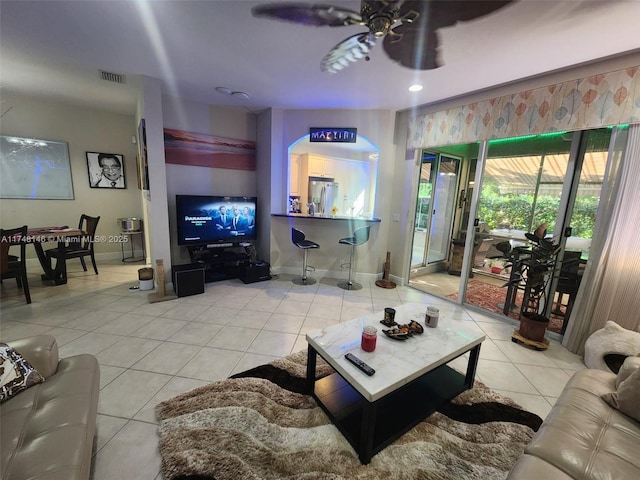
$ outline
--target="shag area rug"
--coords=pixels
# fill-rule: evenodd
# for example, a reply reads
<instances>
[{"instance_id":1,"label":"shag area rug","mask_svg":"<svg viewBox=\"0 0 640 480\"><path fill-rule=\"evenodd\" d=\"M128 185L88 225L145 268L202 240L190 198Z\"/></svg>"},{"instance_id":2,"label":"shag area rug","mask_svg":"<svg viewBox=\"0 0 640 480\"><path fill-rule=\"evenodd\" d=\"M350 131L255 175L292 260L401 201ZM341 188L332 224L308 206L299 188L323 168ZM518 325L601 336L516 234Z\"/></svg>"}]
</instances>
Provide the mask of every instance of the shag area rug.
<instances>
[{"instance_id":1,"label":"shag area rug","mask_svg":"<svg viewBox=\"0 0 640 480\"><path fill-rule=\"evenodd\" d=\"M155 406L159 423L159 448L162 459L162 474L165 479L256 480L260 479L333 480L441 480L504 479L542 421L538 416L523 410L515 403L477 382L472 389L458 396L372 458L371 464L362 465L353 449L311 396L305 395L306 351L298 353L177 396ZM334 371L318 357L318 378Z\"/></svg>"}]
</instances>

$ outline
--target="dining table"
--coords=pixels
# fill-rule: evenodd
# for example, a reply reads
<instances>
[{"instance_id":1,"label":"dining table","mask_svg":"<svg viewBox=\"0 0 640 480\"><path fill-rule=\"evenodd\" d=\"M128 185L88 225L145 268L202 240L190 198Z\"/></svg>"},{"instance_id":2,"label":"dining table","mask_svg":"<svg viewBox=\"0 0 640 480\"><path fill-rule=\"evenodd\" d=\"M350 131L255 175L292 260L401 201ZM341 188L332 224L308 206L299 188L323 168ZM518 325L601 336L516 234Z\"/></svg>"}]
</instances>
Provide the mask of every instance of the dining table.
<instances>
[{"instance_id":1,"label":"dining table","mask_svg":"<svg viewBox=\"0 0 640 480\"><path fill-rule=\"evenodd\" d=\"M66 250L68 245L76 242L80 242L83 236L88 234L77 228L59 227L37 227L28 229L25 242L33 245L38 258L44 272L41 276L43 282L55 285L62 285L67 283ZM42 244L46 243L56 243L58 252L57 259L54 267L52 259L47 256Z\"/></svg>"}]
</instances>

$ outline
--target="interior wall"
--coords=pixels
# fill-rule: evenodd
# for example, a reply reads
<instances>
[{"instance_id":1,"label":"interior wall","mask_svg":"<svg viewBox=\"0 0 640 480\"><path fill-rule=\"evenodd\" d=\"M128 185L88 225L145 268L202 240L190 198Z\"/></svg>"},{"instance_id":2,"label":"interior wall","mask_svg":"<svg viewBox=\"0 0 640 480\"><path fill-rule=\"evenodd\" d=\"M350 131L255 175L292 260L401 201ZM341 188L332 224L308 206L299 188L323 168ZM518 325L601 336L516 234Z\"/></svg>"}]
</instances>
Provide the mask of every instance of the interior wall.
<instances>
[{"instance_id":1,"label":"interior wall","mask_svg":"<svg viewBox=\"0 0 640 480\"><path fill-rule=\"evenodd\" d=\"M184 264L190 261L187 248L178 246L175 213L175 195L180 194L211 195L234 195L257 196L256 180L257 176L255 171L236 170L172 164L165 164L167 183L166 181L171 249L171 259L173 264ZM256 116L242 108L224 107L214 106L163 95L163 114L164 128L175 129L190 132L247 140L256 141Z\"/></svg>"},{"instance_id":2,"label":"interior wall","mask_svg":"<svg viewBox=\"0 0 640 480\"><path fill-rule=\"evenodd\" d=\"M149 184L149 189L143 197L144 212L146 221L145 234L147 241L147 257L153 268L162 262L164 266L165 277L165 283L171 283L170 242L168 219L167 190L167 181L165 168L163 122L163 114L161 88L161 82L153 77L141 76L142 86L137 111L137 119L144 118L146 127L146 154L148 166ZM160 273L156 273L155 282L161 281Z\"/></svg>"},{"instance_id":3,"label":"interior wall","mask_svg":"<svg viewBox=\"0 0 640 480\"><path fill-rule=\"evenodd\" d=\"M378 274L382 272L388 246L389 232L399 226L399 218L393 215L399 211L399 204L389 201L392 193L391 189L396 169L395 150L393 139L395 117L393 112L384 110L284 110L281 116L275 115L271 117L271 138L274 145L268 154L271 165L272 198L271 213L287 213L287 201L288 149L290 145L309 133L309 127L356 127L359 134L378 147L380 152L378 166L377 182L374 216L383 220L375 226L375 233L367 244L358 247L358 271L371 274ZM323 231L322 235L328 248L316 253L316 265L332 271L341 257L348 257L348 253L338 248L338 240L343 237L352 236L353 229L348 222L336 222L330 224L330 231ZM296 248L291 244L289 226L272 220L271 245L269 253L272 266L286 268L297 267L297 258L291 256L291 251ZM281 187L277 190L272 186L277 181Z\"/></svg>"},{"instance_id":4,"label":"interior wall","mask_svg":"<svg viewBox=\"0 0 640 480\"><path fill-rule=\"evenodd\" d=\"M96 233L106 240L95 244L97 258L118 258L122 255L118 236L120 232L117 219L123 217L142 217L142 208L137 181L136 159L137 145L132 142L132 137L136 134L135 117L119 114L33 97L12 94L2 89L3 110L12 107L2 118L0 134L68 142L74 193L74 200L40 200L2 199L0 203L0 223L3 227L10 228L26 224L30 227L61 225L77 226L81 213L101 217ZM89 184L86 155L86 151L123 154L126 189L116 189L90 188ZM34 250L27 247L27 258L36 258ZM125 252L130 247L125 244Z\"/></svg>"}]
</instances>

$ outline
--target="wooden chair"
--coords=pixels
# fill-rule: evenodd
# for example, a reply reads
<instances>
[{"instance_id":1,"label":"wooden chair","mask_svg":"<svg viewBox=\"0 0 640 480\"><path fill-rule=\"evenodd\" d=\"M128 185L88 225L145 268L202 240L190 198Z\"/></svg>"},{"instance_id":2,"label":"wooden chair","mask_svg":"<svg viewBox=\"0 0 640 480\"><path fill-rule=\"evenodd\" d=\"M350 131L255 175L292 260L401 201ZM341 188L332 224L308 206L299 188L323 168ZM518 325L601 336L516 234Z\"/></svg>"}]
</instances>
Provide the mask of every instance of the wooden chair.
<instances>
[{"instance_id":1,"label":"wooden chair","mask_svg":"<svg viewBox=\"0 0 640 480\"><path fill-rule=\"evenodd\" d=\"M93 217L82 214L77 228L86 233L80 239L80 241L70 241L65 247L64 255L66 259L79 258L84 271L87 271L87 267L84 258L89 255L96 275L99 273L96 264L94 252L94 243L95 234L100 217ZM49 259L54 258L58 261L58 248L46 250L46 254Z\"/></svg>"},{"instance_id":2,"label":"wooden chair","mask_svg":"<svg viewBox=\"0 0 640 480\"><path fill-rule=\"evenodd\" d=\"M21 227L12 229L0 229L0 281L9 278L16 278L17 286L23 290L27 303L30 304L31 300L26 269L26 243L24 240L27 235L27 225ZM9 250L11 246L20 246L20 256L9 255Z\"/></svg>"}]
</instances>

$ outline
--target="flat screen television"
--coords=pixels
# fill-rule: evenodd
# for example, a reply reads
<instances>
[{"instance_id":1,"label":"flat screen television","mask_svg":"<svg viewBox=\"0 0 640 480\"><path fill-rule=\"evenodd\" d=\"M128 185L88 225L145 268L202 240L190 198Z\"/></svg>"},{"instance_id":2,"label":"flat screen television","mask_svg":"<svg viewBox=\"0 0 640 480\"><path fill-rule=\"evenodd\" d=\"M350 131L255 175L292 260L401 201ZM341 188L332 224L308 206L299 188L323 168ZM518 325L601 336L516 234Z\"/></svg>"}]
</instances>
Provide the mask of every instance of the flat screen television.
<instances>
[{"instance_id":1,"label":"flat screen television","mask_svg":"<svg viewBox=\"0 0 640 480\"><path fill-rule=\"evenodd\" d=\"M257 197L234 196L176 195L177 232L179 245L198 245L237 244L257 240L256 219Z\"/></svg>"}]
</instances>

